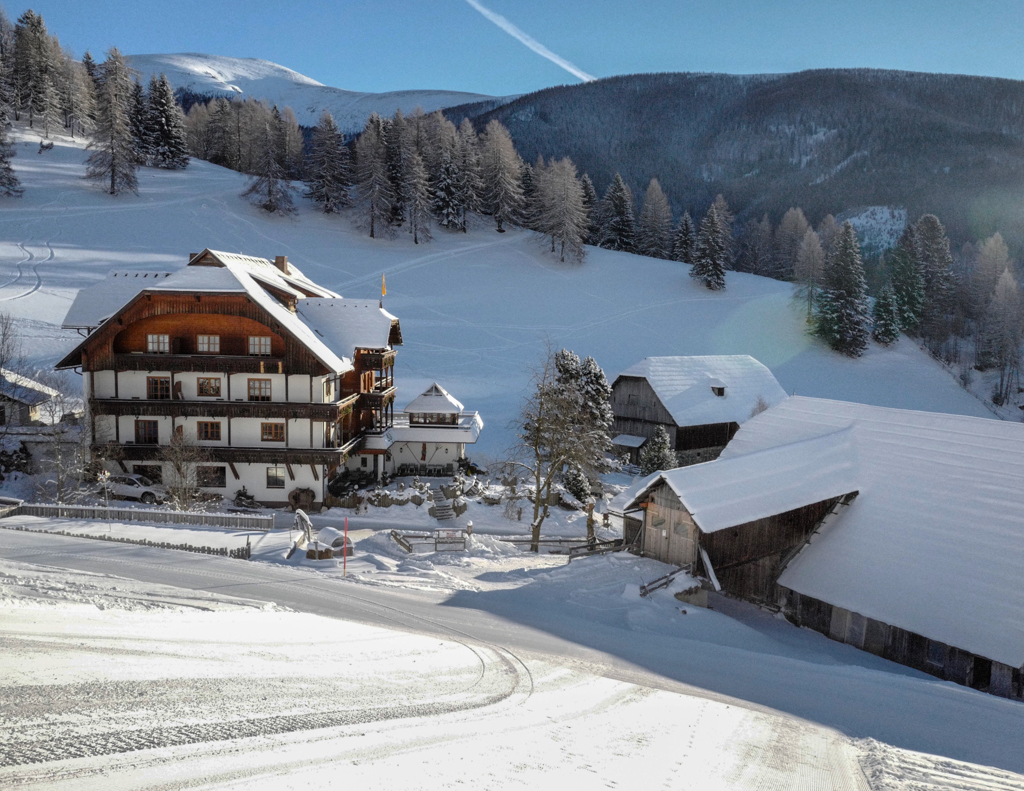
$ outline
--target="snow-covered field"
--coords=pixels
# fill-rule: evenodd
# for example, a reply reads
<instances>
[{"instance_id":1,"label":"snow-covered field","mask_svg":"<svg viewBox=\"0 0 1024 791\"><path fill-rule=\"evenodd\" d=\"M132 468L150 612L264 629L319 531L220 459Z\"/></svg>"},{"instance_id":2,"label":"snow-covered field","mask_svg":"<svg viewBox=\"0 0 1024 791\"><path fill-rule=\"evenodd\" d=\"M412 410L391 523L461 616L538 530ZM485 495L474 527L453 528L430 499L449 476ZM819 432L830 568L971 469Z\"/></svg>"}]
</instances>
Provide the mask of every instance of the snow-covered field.
<instances>
[{"instance_id":1,"label":"snow-covered field","mask_svg":"<svg viewBox=\"0 0 1024 791\"><path fill-rule=\"evenodd\" d=\"M376 112L384 116L391 116L400 108L407 116L420 107L426 113L453 106L491 100L500 103L516 97L500 97L448 90L407 90L379 93L366 93L331 87L285 67L265 60L249 58L245 59L196 53L128 55L127 62L147 83L151 75L165 74L174 88L185 88L200 94L253 98L293 109L300 124L313 127L324 109L330 110L342 132L355 132L361 130L370 114Z\"/></svg>"},{"instance_id":2,"label":"snow-covered field","mask_svg":"<svg viewBox=\"0 0 1024 791\"><path fill-rule=\"evenodd\" d=\"M793 301L790 284L729 272L727 291L714 293L694 285L681 265L589 247L584 265L558 264L534 233L516 230L497 235L490 223L480 219L467 235L436 230L433 243L414 245L406 232L391 240L373 240L355 228L351 217L324 217L300 199L297 217L269 217L240 199L244 176L195 159L187 172L140 170L140 194L112 197L84 178L82 143L58 139L54 150L38 154L38 136L19 128L15 168L26 189L21 200L4 199L0 213L0 308L17 316L36 364L52 363L79 338L58 328L77 290L100 279L110 268L176 268L204 247L268 256L287 254L309 277L349 297L377 297L383 273L387 275L386 307L401 319L405 341L396 368L399 408L436 380L486 421L475 456L496 456L510 443L509 427L546 341L595 357L610 377L648 355L749 353L770 367L787 392L914 409L992 416L984 404L961 388L948 373L906 338L888 350L873 345L864 357L853 361L830 352L807 334L800 304Z\"/></svg>"},{"instance_id":3,"label":"snow-covered field","mask_svg":"<svg viewBox=\"0 0 1024 791\"><path fill-rule=\"evenodd\" d=\"M63 538L33 550L25 534L0 531L0 555L0 579L2 672L0 682L0 786L14 788L153 789L174 787L300 789L352 784L368 788L455 788L467 782L486 788L900 789L1017 789L1021 776L899 748L869 736L886 730L896 744L916 742L1021 768L1020 706L929 679L773 619L746 605L715 598L716 611L688 607L670 595L686 581L641 600L636 584L664 572L663 564L627 556L596 558L553 567L548 559L522 555L515 566L478 569L505 611L413 590L372 602L366 589L296 568L287 572L265 564L109 545L94 554ZM770 678L787 705L773 706L731 691ZM59 567L91 564L141 577L160 573L178 587ZM390 629L359 622L368 612L381 612ZM301 613L264 603L275 592ZM694 686L690 678L717 673L717 683ZM345 621L310 613L335 610ZM794 712L801 705L831 717Z\"/></svg>"}]
</instances>

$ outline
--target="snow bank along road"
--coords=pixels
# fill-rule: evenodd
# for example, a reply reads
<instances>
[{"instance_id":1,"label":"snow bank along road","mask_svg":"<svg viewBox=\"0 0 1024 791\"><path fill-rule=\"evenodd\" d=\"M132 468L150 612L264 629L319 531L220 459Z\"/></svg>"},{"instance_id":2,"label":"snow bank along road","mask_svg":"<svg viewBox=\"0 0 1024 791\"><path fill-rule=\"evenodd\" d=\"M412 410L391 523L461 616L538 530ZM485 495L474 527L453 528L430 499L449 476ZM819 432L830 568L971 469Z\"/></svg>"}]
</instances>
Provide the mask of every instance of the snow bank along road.
<instances>
[{"instance_id":1,"label":"snow bank along road","mask_svg":"<svg viewBox=\"0 0 1024 791\"><path fill-rule=\"evenodd\" d=\"M70 538L0 531L0 556L8 560L0 594L20 586L97 606L8 606L0 623L3 671L0 677L0 786L7 788L173 788L192 787L305 788L346 781L369 787L449 788L466 781L485 788L630 787L829 789L906 788L1020 788L1024 779L1004 772L901 750L868 740L854 741L834 729L674 681L624 660L481 610L439 606L439 596L347 585L301 570ZM251 601L274 601L301 613L262 609ZM224 605L224 594L249 600Z\"/></svg>"}]
</instances>

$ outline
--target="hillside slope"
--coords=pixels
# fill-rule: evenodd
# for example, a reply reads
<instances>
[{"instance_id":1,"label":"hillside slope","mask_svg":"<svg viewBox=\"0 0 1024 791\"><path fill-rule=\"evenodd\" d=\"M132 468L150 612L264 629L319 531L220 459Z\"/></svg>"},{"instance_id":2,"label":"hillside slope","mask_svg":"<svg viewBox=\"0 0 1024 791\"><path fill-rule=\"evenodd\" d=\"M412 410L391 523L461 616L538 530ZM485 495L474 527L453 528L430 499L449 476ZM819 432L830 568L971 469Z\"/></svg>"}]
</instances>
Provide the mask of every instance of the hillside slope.
<instances>
[{"instance_id":1,"label":"hillside slope","mask_svg":"<svg viewBox=\"0 0 1024 791\"><path fill-rule=\"evenodd\" d=\"M240 199L244 176L195 159L187 171L140 170L139 195L109 196L84 178L82 142L57 138L55 149L38 155L38 138L18 129L14 166L25 187L24 198L0 202L0 308L19 318L35 362L51 362L71 348L79 336L58 329L78 288L97 282L110 268L177 268L185 265L188 253L209 247L264 256L287 254L309 277L349 297L377 297L383 273L387 274L386 308L401 318L405 344L397 358L398 408L436 380L486 421L477 456L500 452L512 438L508 427L530 382L530 367L538 361L546 340L596 358L611 378L636 361L650 355L746 353L769 365L787 392L914 409L992 416L983 404L962 390L938 364L905 338L888 350L872 345L863 359L851 360L832 353L808 336L800 305L793 301L791 284L730 272L726 292L710 292L694 284L681 264L592 248L584 265L559 265L534 233L516 230L499 235L483 220L467 234L436 232L433 243L414 245L406 232L389 241L373 240L354 228L350 218L322 216L301 200L295 218L270 217Z\"/></svg>"},{"instance_id":2,"label":"hillside slope","mask_svg":"<svg viewBox=\"0 0 1024 791\"><path fill-rule=\"evenodd\" d=\"M1001 230L1018 252L1024 249L1024 82L980 77L853 69L747 76L683 73L620 76L578 85L557 87L523 96L499 108L457 107L447 112L454 121L470 114L481 128L492 117L507 125L523 158L570 156L602 192L617 169L635 190L643 190L651 177L657 177L679 213L685 208L702 213L720 191L743 218L768 212L776 223L788 206L801 205L812 220L863 206L904 206L912 219L927 211L937 213L960 242Z\"/></svg>"},{"instance_id":3,"label":"hillside slope","mask_svg":"<svg viewBox=\"0 0 1024 791\"><path fill-rule=\"evenodd\" d=\"M399 107L407 115L419 107L428 112L458 104L483 102L488 110L502 98L464 92L436 90L409 90L380 93L364 93L331 87L275 63L258 59L245 59L194 53L133 55L127 58L129 64L147 82L152 74L165 74L175 88L184 88L199 94L250 97L293 109L301 125L313 126L324 108L330 110L343 132L354 132L362 129L367 117L373 112L391 116Z\"/></svg>"}]
</instances>

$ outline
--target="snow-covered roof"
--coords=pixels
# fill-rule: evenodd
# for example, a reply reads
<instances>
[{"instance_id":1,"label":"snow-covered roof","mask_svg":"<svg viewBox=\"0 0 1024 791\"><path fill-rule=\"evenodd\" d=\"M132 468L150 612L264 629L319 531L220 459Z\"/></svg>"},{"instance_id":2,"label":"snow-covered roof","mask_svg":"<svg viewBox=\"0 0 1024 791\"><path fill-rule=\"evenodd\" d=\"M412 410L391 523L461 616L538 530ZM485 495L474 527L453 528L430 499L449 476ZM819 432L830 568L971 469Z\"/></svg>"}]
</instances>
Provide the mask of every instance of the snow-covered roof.
<instances>
[{"instance_id":1,"label":"snow-covered roof","mask_svg":"<svg viewBox=\"0 0 1024 791\"><path fill-rule=\"evenodd\" d=\"M432 425L411 425L407 414L396 414L392 428L388 430L394 442L427 442L472 444L476 442L484 425L483 421L477 412L465 412L460 414L457 424L453 425L436 424Z\"/></svg>"},{"instance_id":2,"label":"snow-covered roof","mask_svg":"<svg viewBox=\"0 0 1024 791\"><path fill-rule=\"evenodd\" d=\"M297 304L297 314L301 321L326 344L341 354L351 357L356 349L385 349L389 347L392 325L397 319L381 307L377 300L343 299L339 297L331 299L310 298L299 300Z\"/></svg>"},{"instance_id":3,"label":"snow-covered roof","mask_svg":"<svg viewBox=\"0 0 1024 791\"><path fill-rule=\"evenodd\" d=\"M435 381L429 388L407 405L403 411L407 413L460 414L465 407Z\"/></svg>"},{"instance_id":4,"label":"snow-covered roof","mask_svg":"<svg viewBox=\"0 0 1024 791\"><path fill-rule=\"evenodd\" d=\"M773 406L786 398L786 394L769 369L752 357L745 355L722 355L718 356L692 356L648 357L623 371L618 377L645 378L678 426L691 426L735 422L741 424L750 418L760 399L768 406ZM724 395L716 395L711 387L726 387Z\"/></svg>"},{"instance_id":5,"label":"snow-covered roof","mask_svg":"<svg viewBox=\"0 0 1024 791\"><path fill-rule=\"evenodd\" d=\"M910 411L794 396L745 423L717 461L702 466L726 465L786 445L799 444L814 460L834 455L836 433L851 432L855 440L855 482L860 494L791 561L779 579L781 585L860 614L1015 667L1024 666L1024 424L955 415ZM748 484L737 481L732 489L741 490Z\"/></svg>"},{"instance_id":6,"label":"snow-covered roof","mask_svg":"<svg viewBox=\"0 0 1024 791\"><path fill-rule=\"evenodd\" d=\"M633 507L655 486L666 483L679 498L703 533L711 533L858 491L859 471L856 446L852 429L846 428L825 435L754 452L663 472L650 481L645 490L638 491L626 507Z\"/></svg>"},{"instance_id":7,"label":"snow-covered roof","mask_svg":"<svg viewBox=\"0 0 1024 791\"><path fill-rule=\"evenodd\" d=\"M618 434L612 440L612 445L622 447L638 448L645 444L648 438L643 436L638 436L626 434Z\"/></svg>"},{"instance_id":8,"label":"snow-covered roof","mask_svg":"<svg viewBox=\"0 0 1024 791\"><path fill-rule=\"evenodd\" d=\"M58 395L58 391L21 374L0 367L0 396L7 399L33 406L43 403Z\"/></svg>"},{"instance_id":9,"label":"snow-covered roof","mask_svg":"<svg viewBox=\"0 0 1024 791\"><path fill-rule=\"evenodd\" d=\"M608 504L608 512L622 515L625 511L637 509L636 503L638 494L647 491L653 482L660 477L662 471L657 471L634 481L631 485L611 499Z\"/></svg>"},{"instance_id":10,"label":"snow-covered roof","mask_svg":"<svg viewBox=\"0 0 1024 791\"><path fill-rule=\"evenodd\" d=\"M171 276L172 272L136 271L121 271L111 270L103 281L79 291L63 322L63 327L69 329L93 329L130 302L141 291L154 285Z\"/></svg>"}]
</instances>

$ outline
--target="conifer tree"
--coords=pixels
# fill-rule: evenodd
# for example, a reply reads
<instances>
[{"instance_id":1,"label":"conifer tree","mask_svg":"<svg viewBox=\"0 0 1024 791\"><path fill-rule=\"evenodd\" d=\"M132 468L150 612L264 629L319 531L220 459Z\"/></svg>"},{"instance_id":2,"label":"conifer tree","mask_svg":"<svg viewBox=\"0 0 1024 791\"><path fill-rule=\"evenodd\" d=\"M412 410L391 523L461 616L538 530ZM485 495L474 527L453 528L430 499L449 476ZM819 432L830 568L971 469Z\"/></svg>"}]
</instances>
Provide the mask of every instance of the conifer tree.
<instances>
[{"instance_id":1,"label":"conifer tree","mask_svg":"<svg viewBox=\"0 0 1024 791\"><path fill-rule=\"evenodd\" d=\"M392 236L394 231L390 223L392 202L393 202L392 185L388 175L386 142L383 121L378 114L372 113L356 143L356 171L359 200L364 211L370 237Z\"/></svg>"},{"instance_id":2,"label":"conifer tree","mask_svg":"<svg viewBox=\"0 0 1024 791\"><path fill-rule=\"evenodd\" d=\"M432 237L430 228L431 212L431 197L427 171L422 158L416 150L409 151L405 164L405 179L406 205L409 223L414 243L418 244L420 240L429 241Z\"/></svg>"},{"instance_id":3,"label":"conifer tree","mask_svg":"<svg viewBox=\"0 0 1024 791\"><path fill-rule=\"evenodd\" d=\"M7 123L0 123L0 194L9 197L20 197L23 190L11 164L14 153L14 146L10 143Z\"/></svg>"},{"instance_id":4,"label":"conifer tree","mask_svg":"<svg viewBox=\"0 0 1024 791\"><path fill-rule=\"evenodd\" d=\"M563 485L567 493L569 494L582 504L585 504L591 496L591 488L590 483L584 472L576 465L569 465L563 474L562 479Z\"/></svg>"},{"instance_id":5,"label":"conifer tree","mask_svg":"<svg viewBox=\"0 0 1024 791\"><path fill-rule=\"evenodd\" d=\"M158 78L155 74L151 79L148 92L148 108L146 134L150 161L154 166L165 169L184 169L189 165L189 159L183 114L175 99L173 89L165 75L161 74Z\"/></svg>"},{"instance_id":6,"label":"conifer tree","mask_svg":"<svg viewBox=\"0 0 1024 791\"><path fill-rule=\"evenodd\" d=\"M86 73L95 85L98 77L98 68L90 52L86 50L82 58L81 63Z\"/></svg>"},{"instance_id":7,"label":"conifer tree","mask_svg":"<svg viewBox=\"0 0 1024 791\"><path fill-rule=\"evenodd\" d=\"M924 284L925 297L921 323L921 332L932 352L936 354L948 337L950 330L949 316L952 306L953 288L952 257L948 238L940 221L934 215L928 214L921 217L915 225Z\"/></svg>"},{"instance_id":8,"label":"conifer tree","mask_svg":"<svg viewBox=\"0 0 1024 791\"><path fill-rule=\"evenodd\" d=\"M55 47L48 34L42 17L29 9L19 18L15 28L15 44L13 77L17 93L16 108L27 112L30 127L43 129L47 137L51 127L59 123L59 95L56 85L57 64L55 58Z\"/></svg>"},{"instance_id":9,"label":"conifer tree","mask_svg":"<svg viewBox=\"0 0 1024 791\"><path fill-rule=\"evenodd\" d=\"M671 448L670 439L664 425L658 425L654 433L646 442L642 448L639 456L641 471L641 475L647 476L657 472L676 468L678 464L675 454ZM722 244L720 238L718 244Z\"/></svg>"},{"instance_id":10,"label":"conifer tree","mask_svg":"<svg viewBox=\"0 0 1024 791\"><path fill-rule=\"evenodd\" d=\"M132 85L129 103L129 121L137 164L141 166L149 163L151 152L151 142L149 137L147 125L148 109L146 97L142 85L136 80Z\"/></svg>"},{"instance_id":11,"label":"conifer tree","mask_svg":"<svg viewBox=\"0 0 1024 791\"><path fill-rule=\"evenodd\" d=\"M521 222L524 205L522 178L523 163L515 149L509 131L498 120L490 120L481 139L481 173L483 185L483 210L493 216L499 233L504 232L504 223L514 224Z\"/></svg>"},{"instance_id":12,"label":"conifer tree","mask_svg":"<svg viewBox=\"0 0 1024 791\"><path fill-rule=\"evenodd\" d=\"M716 207L712 204L701 224L690 275L699 280L710 290L725 290L725 264L726 254Z\"/></svg>"},{"instance_id":13,"label":"conifer tree","mask_svg":"<svg viewBox=\"0 0 1024 791\"><path fill-rule=\"evenodd\" d=\"M524 162L521 171L521 176L523 195L523 210L521 220L524 226L536 230L541 230L538 226L538 218L543 212L543 208L540 204L543 196L539 195L538 183L544 179L546 166L543 156L539 155L534 165Z\"/></svg>"},{"instance_id":14,"label":"conifer tree","mask_svg":"<svg viewBox=\"0 0 1024 791\"><path fill-rule=\"evenodd\" d=\"M15 79L16 34L14 26L0 6L0 124L7 125L17 106L17 93Z\"/></svg>"},{"instance_id":15,"label":"conifer tree","mask_svg":"<svg viewBox=\"0 0 1024 791\"><path fill-rule=\"evenodd\" d=\"M82 65L66 54L63 60L61 86L61 104L64 114L64 124L72 136L89 134L93 131L96 114L95 84Z\"/></svg>"},{"instance_id":16,"label":"conifer tree","mask_svg":"<svg viewBox=\"0 0 1024 791\"><path fill-rule=\"evenodd\" d=\"M793 277L798 253L807 231L811 227L800 207L791 207L783 216L776 233L776 258L777 268L773 275L779 279L788 280Z\"/></svg>"},{"instance_id":17,"label":"conifer tree","mask_svg":"<svg viewBox=\"0 0 1024 791\"><path fill-rule=\"evenodd\" d=\"M696 239L697 233L688 211L684 211L677 226L673 240L672 253L673 260L692 265L696 246Z\"/></svg>"},{"instance_id":18,"label":"conifer tree","mask_svg":"<svg viewBox=\"0 0 1024 791\"><path fill-rule=\"evenodd\" d=\"M890 286L884 285L875 301L872 314L873 321L872 336L875 341L884 346L888 346L898 340L900 334L898 309L894 294Z\"/></svg>"},{"instance_id":19,"label":"conifer tree","mask_svg":"<svg viewBox=\"0 0 1024 791\"><path fill-rule=\"evenodd\" d=\"M891 275L891 282L901 330L910 333L915 333L919 326L923 311L924 299L924 281L918 254L917 236L913 226L909 224L903 232L896 246L890 254L888 264Z\"/></svg>"},{"instance_id":20,"label":"conifer tree","mask_svg":"<svg viewBox=\"0 0 1024 791\"><path fill-rule=\"evenodd\" d=\"M116 48L112 48L101 67L102 88L98 100L96 132L89 147L94 150L87 161L87 178L109 179L109 194L116 195L127 190L137 193L137 182L136 173L138 165L137 152L131 126L130 111L132 96L132 81L122 55Z\"/></svg>"},{"instance_id":21,"label":"conifer tree","mask_svg":"<svg viewBox=\"0 0 1024 791\"><path fill-rule=\"evenodd\" d=\"M575 165L567 158L549 162L536 186L536 208L535 229L551 237L552 251L559 255L560 261L564 262L567 255L576 262L582 261L585 254L584 246L588 225L583 200L583 188L576 174Z\"/></svg>"},{"instance_id":22,"label":"conifer tree","mask_svg":"<svg viewBox=\"0 0 1024 791\"><path fill-rule=\"evenodd\" d=\"M284 169L281 164L281 137L279 132L269 120L264 125L263 135L258 139L254 171L247 187L242 195L249 198L257 206L269 213L285 215L295 212L291 196L291 188Z\"/></svg>"},{"instance_id":23,"label":"conifer tree","mask_svg":"<svg viewBox=\"0 0 1024 791\"><path fill-rule=\"evenodd\" d=\"M738 271L753 273L762 276L771 277L775 276L775 254L773 229L770 221L765 213L759 221L753 218L746 223L740 241L740 250L736 265Z\"/></svg>"},{"instance_id":24,"label":"conifer tree","mask_svg":"<svg viewBox=\"0 0 1024 791\"><path fill-rule=\"evenodd\" d=\"M637 237L637 252L650 257L666 259L670 257L672 245L672 218L668 200L656 178L652 178L645 193L644 203L640 214Z\"/></svg>"},{"instance_id":25,"label":"conifer tree","mask_svg":"<svg viewBox=\"0 0 1024 791\"><path fill-rule=\"evenodd\" d=\"M628 252L635 252L637 231L632 192L617 172L603 198L600 210L601 221L600 246L613 250Z\"/></svg>"},{"instance_id":26,"label":"conifer tree","mask_svg":"<svg viewBox=\"0 0 1024 791\"><path fill-rule=\"evenodd\" d=\"M452 230L462 230L464 219L464 208L461 204L460 175L457 164L454 160L454 152L447 152L443 154L439 176L433 187L433 208L435 216L442 227Z\"/></svg>"},{"instance_id":27,"label":"conifer tree","mask_svg":"<svg viewBox=\"0 0 1024 791\"><path fill-rule=\"evenodd\" d=\"M399 108L391 119L383 119L387 172L392 199L389 224L399 228L406 219L408 196L408 159L413 149L410 139L410 131L407 127L406 120Z\"/></svg>"},{"instance_id":28,"label":"conifer tree","mask_svg":"<svg viewBox=\"0 0 1024 791\"><path fill-rule=\"evenodd\" d=\"M587 233L585 243L592 245L597 244L596 231L597 233L596 215L598 200L596 192L593 183L588 174L585 173L581 178L581 185L583 192L583 203L587 221Z\"/></svg>"},{"instance_id":29,"label":"conifer tree","mask_svg":"<svg viewBox=\"0 0 1024 791\"><path fill-rule=\"evenodd\" d=\"M865 350L870 329L870 312L866 295L866 286L859 245L852 224L848 221L841 227L833 245L833 250L826 263L823 287L819 295L816 322L816 333L835 350L852 357L859 357Z\"/></svg>"},{"instance_id":30,"label":"conifer tree","mask_svg":"<svg viewBox=\"0 0 1024 791\"><path fill-rule=\"evenodd\" d=\"M733 229L734 215L723 195L719 193L716 197L714 204L717 219L720 229L724 254L724 269L732 268L735 257L735 245Z\"/></svg>"},{"instance_id":31,"label":"conifer tree","mask_svg":"<svg viewBox=\"0 0 1024 791\"><path fill-rule=\"evenodd\" d=\"M1019 286L1010 270L1006 269L998 279L990 305L990 316L986 326L985 344L991 351L993 363L999 370L999 381L993 393L993 402L999 405L1005 404L1013 392L1019 389L1020 379L1022 341L1024 337L1024 304Z\"/></svg>"},{"instance_id":32,"label":"conifer tree","mask_svg":"<svg viewBox=\"0 0 1024 791\"><path fill-rule=\"evenodd\" d=\"M349 153L331 113L324 109L312 133L310 151L306 168L308 185L306 196L319 204L322 211L329 214L351 205L349 186L351 181Z\"/></svg>"}]
</instances>

